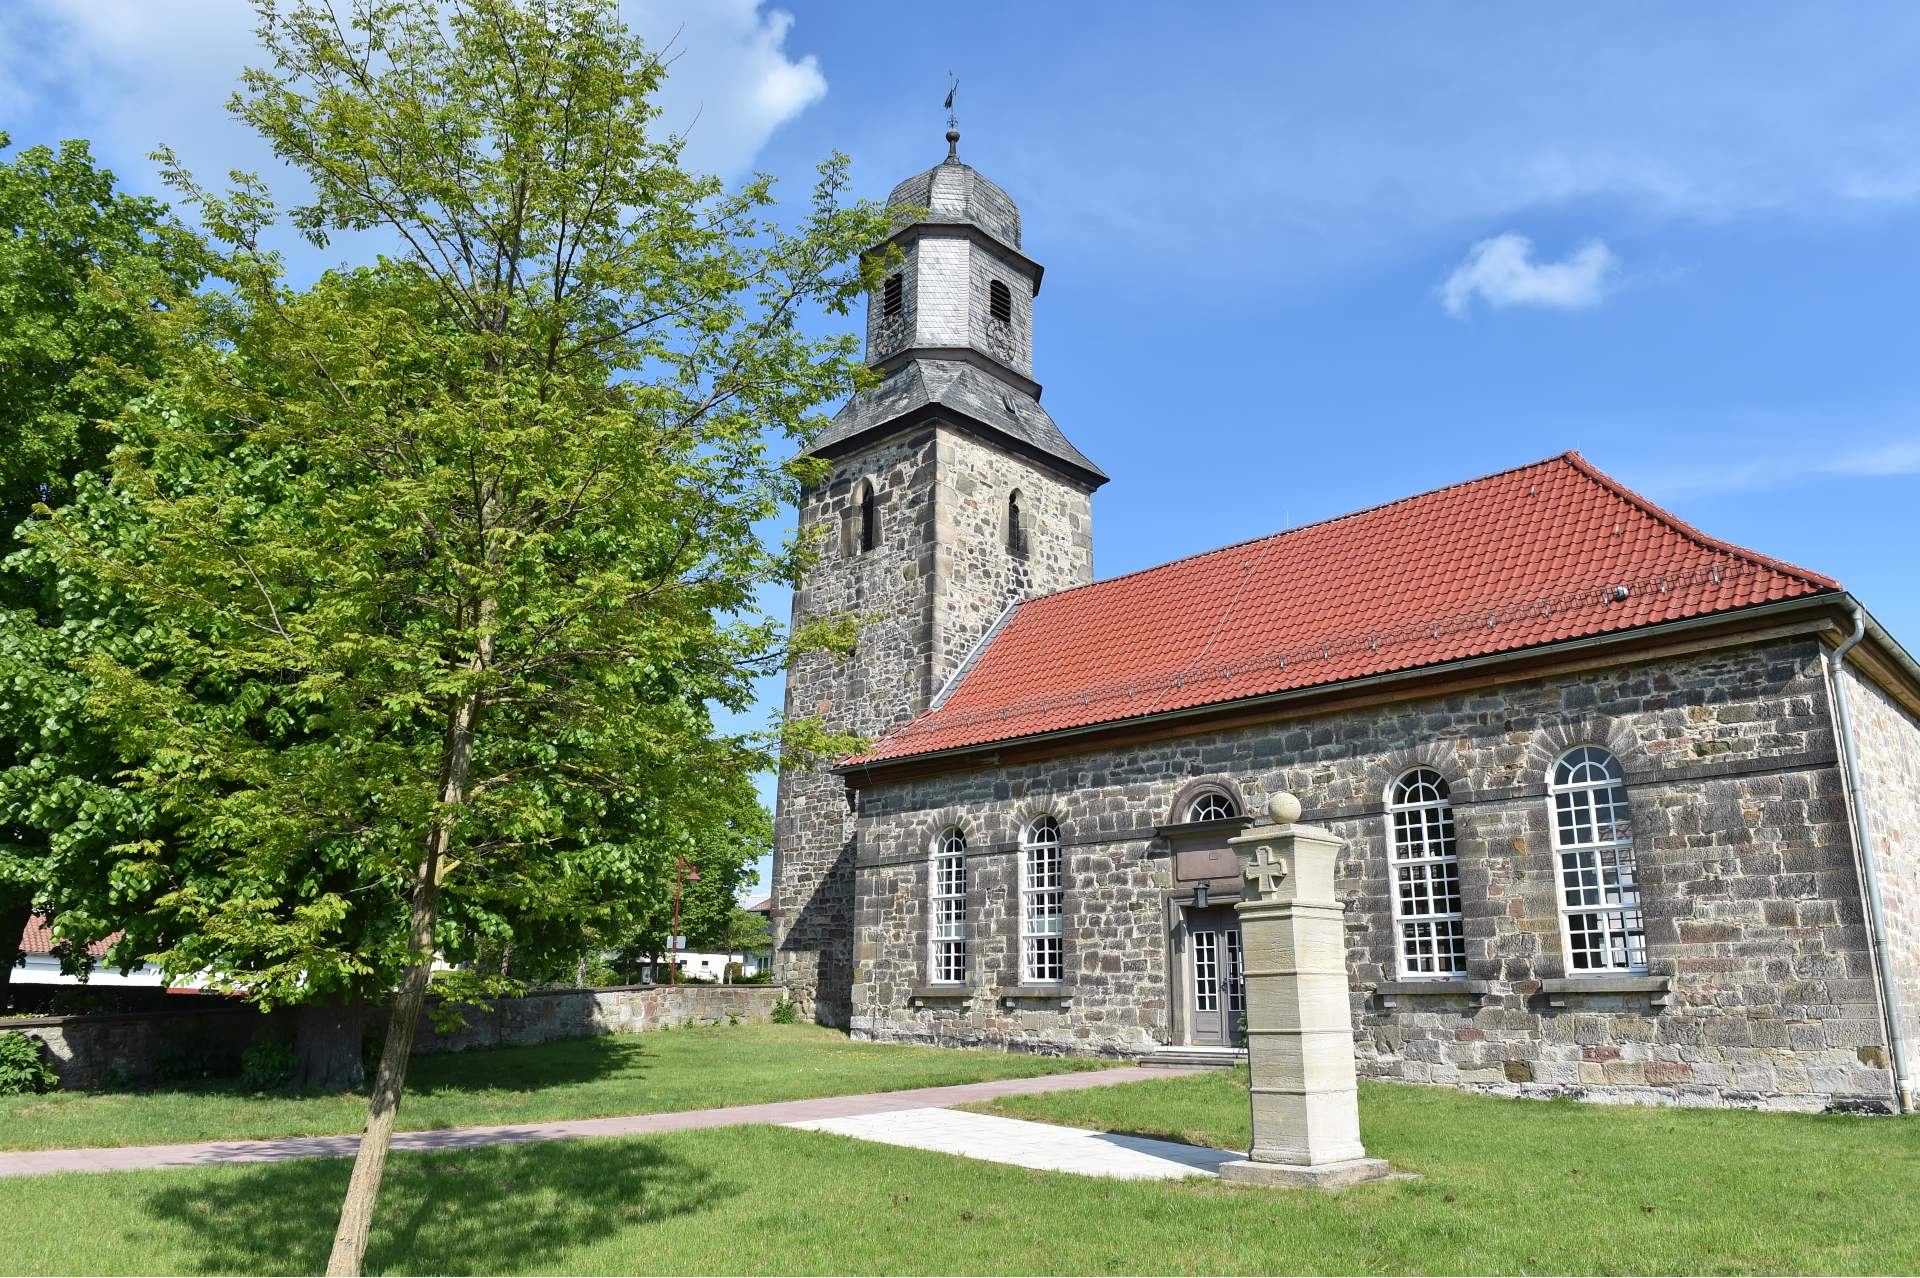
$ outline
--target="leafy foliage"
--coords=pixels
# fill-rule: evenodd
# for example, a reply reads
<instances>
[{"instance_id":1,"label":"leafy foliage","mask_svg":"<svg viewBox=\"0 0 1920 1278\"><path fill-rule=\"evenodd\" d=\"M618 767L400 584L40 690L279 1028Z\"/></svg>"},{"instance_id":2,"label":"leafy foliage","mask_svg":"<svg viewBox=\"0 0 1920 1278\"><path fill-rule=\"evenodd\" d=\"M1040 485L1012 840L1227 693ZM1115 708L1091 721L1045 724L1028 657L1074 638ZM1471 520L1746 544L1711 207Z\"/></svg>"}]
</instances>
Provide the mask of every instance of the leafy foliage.
<instances>
[{"instance_id":1,"label":"leafy foliage","mask_svg":"<svg viewBox=\"0 0 1920 1278\"><path fill-rule=\"evenodd\" d=\"M386 226L406 252L290 290L260 239L276 210L253 181L222 197L170 172L221 245L221 289L153 316L175 363L123 417L113 467L39 527L27 565L65 595L113 601L115 634L80 660L87 712L131 763L128 788L173 828L112 845L94 892L98 924L119 923L170 971L204 971L262 1003L384 994L420 952L409 935L409 902L425 885L438 895L433 947L456 962L508 941L519 958L576 953L582 936L657 921L674 856L716 861L716 893L768 840L750 778L773 762L776 739L718 734L711 708L747 705L751 678L788 655L778 624L752 612L758 587L795 578L809 548L763 546L753 527L790 499L806 471L779 461L861 373L850 338L806 338L795 322L803 307L842 311L872 282L855 254L883 230L878 211L844 202L846 163L830 161L798 230L771 222L768 179L732 192L679 166L680 142L651 128L662 65L617 26L610 6L482 3L435 18L413 4L360 4L343 23L307 4L270 16L266 36L279 70L249 73L239 112L311 178L316 198L290 217L318 243L332 230ZM496 967L445 974L446 995L478 995L512 984Z\"/></svg>"},{"instance_id":2,"label":"leafy foliage","mask_svg":"<svg viewBox=\"0 0 1920 1278\"><path fill-rule=\"evenodd\" d=\"M57 148L29 146L0 166L0 566L17 547L22 524L36 504L68 501L77 478L103 465L113 437L105 424L161 365L163 334L150 320L200 283L206 266L199 242L154 201L117 192L112 174L95 165L85 141L66 141ZM25 912L47 883L94 862L106 845L150 829L149 813L111 783L118 763L103 737L81 714L84 687L67 660L117 630L110 601L73 595L18 562L0 569L0 948L0 983L4 982ZM87 933L86 918L54 918L57 935ZM69 968L85 967L85 947L61 946Z\"/></svg>"},{"instance_id":3,"label":"leafy foliage","mask_svg":"<svg viewBox=\"0 0 1920 1278\"><path fill-rule=\"evenodd\" d=\"M46 1058L43 1044L35 1037L16 1031L0 1033L0 1096L34 1095L56 1090L59 1082L58 1075Z\"/></svg>"},{"instance_id":4,"label":"leafy foliage","mask_svg":"<svg viewBox=\"0 0 1920 1278\"><path fill-rule=\"evenodd\" d=\"M31 547L57 588L125 608L129 642L98 644L79 660L91 721L109 729L129 787L171 827L166 837L123 838L103 856L107 902L166 969L200 972L262 1004L394 996L391 1022L329 1272L358 1272L432 962L471 959L487 940L539 955L624 923L621 904L646 899L680 858L715 838L745 860L765 842L752 776L775 763L776 737L719 733L713 709L746 707L753 679L820 635L789 636L753 607L761 586L797 580L810 547L765 545L756 531L821 470L779 460L822 422L817 408L863 381L852 336L807 337L798 321L810 309L844 315L886 265L861 253L886 230L880 209L846 202L847 163L833 157L792 227L771 216L772 181L760 176L736 192L681 165L682 141L653 127L664 65L621 26L613 0L262 2L260 35L275 67L247 72L234 110L306 177L314 197L288 216L316 245L338 231L382 230L397 252L290 289L263 238L278 210L254 178L222 196L201 188L163 152L166 173L208 227L218 288L150 318L169 366L120 418L110 474L34 527ZM444 976L443 994L474 997L512 984L508 972L468 965ZM823 744L817 724L787 732L788 750Z\"/></svg>"}]
</instances>

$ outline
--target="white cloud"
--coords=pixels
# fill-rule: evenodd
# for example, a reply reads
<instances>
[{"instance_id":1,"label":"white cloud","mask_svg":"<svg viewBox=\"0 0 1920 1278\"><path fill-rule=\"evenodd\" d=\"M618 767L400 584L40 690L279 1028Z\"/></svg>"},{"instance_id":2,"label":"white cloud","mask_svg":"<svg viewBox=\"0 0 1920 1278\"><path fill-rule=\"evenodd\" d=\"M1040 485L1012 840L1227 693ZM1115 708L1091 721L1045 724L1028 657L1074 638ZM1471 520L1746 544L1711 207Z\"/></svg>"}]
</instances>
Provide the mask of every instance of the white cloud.
<instances>
[{"instance_id":1,"label":"white cloud","mask_svg":"<svg viewBox=\"0 0 1920 1278\"><path fill-rule=\"evenodd\" d=\"M1491 307L1527 306L1560 309L1585 309L1599 304L1619 271L1618 258L1601 240L1588 241L1561 262L1535 261L1532 240L1511 231L1476 243L1440 288L1440 297L1449 314L1464 317L1476 295Z\"/></svg>"},{"instance_id":2,"label":"white cloud","mask_svg":"<svg viewBox=\"0 0 1920 1278\"><path fill-rule=\"evenodd\" d=\"M784 48L795 19L780 9L762 9L760 0L626 0L621 9L628 24L654 49L670 47L674 56L662 97L665 124L677 132L687 132L690 164L733 177L747 170L774 130L826 94L828 85L813 54L794 59Z\"/></svg>"},{"instance_id":3,"label":"white cloud","mask_svg":"<svg viewBox=\"0 0 1920 1278\"><path fill-rule=\"evenodd\" d=\"M0 117L10 121L16 144L76 136L91 138L99 154L138 189L157 189L145 155L164 142L203 180L219 183L232 168L261 170L280 189L283 171L266 147L224 111L242 68L266 62L254 33L256 15L247 0L27 0L0 5ZM828 86L814 56L791 57L784 48L794 21L785 11L762 8L760 0L626 0L622 16L652 47L671 44L677 54L661 96L665 127L689 133L689 163L733 178L745 172L774 130L823 96Z\"/></svg>"}]
</instances>

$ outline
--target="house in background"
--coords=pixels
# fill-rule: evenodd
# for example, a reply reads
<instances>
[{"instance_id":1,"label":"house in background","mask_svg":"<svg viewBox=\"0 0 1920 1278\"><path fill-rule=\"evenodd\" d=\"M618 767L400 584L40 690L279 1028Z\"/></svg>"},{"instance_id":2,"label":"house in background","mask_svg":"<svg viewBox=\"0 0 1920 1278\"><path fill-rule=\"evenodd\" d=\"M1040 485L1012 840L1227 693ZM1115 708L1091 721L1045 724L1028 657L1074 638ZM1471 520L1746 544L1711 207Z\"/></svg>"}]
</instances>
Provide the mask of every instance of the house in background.
<instances>
[{"instance_id":1,"label":"house in background","mask_svg":"<svg viewBox=\"0 0 1920 1278\"><path fill-rule=\"evenodd\" d=\"M741 978L757 978L773 970L773 951L769 942L769 947L757 950L725 952L705 950L685 950L672 957L682 975L719 982L726 982L729 965L738 963ZM656 968L650 965L644 969L643 979L659 982L666 979L666 964L664 960ZM771 896L741 908L766 918L771 912Z\"/></svg>"},{"instance_id":2,"label":"house in background","mask_svg":"<svg viewBox=\"0 0 1920 1278\"><path fill-rule=\"evenodd\" d=\"M54 939L45 918L35 914L29 918L20 940L20 948L24 953L24 965L13 970L10 982L21 985L53 985L101 987L130 987L163 989L170 993L199 994L202 987L197 978L185 978L169 983L160 969L144 963L125 974L101 961L109 947L119 938L117 933L90 946L88 952L96 964L84 979L62 971L60 960L54 952Z\"/></svg>"}]
</instances>

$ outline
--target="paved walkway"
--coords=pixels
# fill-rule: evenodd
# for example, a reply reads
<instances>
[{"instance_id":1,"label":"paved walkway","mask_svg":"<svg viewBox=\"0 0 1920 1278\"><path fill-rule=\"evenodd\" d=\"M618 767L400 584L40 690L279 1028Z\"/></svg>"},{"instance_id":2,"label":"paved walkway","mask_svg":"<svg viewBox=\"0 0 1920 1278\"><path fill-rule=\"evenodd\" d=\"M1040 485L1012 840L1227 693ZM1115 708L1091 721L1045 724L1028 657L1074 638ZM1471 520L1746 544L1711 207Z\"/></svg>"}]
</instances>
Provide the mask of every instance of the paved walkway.
<instances>
[{"instance_id":1,"label":"paved walkway","mask_svg":"<svg viewBox=\"0 0 1920 1278\"><path fill-rule=\"evenodd\" d=\"M807 1120L786 1125L809 1130L831 1132L866 1140L1035 1169L1131 1179L1178 1179L1191 1176L1217 1176L1220 1164L1245 1157L1241 1153L942 1108L924 1108L881 1114Z\"/></svg>"},{"instance_id":2,"label":"paved walkway","mask_svg":"<svg viewBox=\"0 0 1920 1278\"><path fill-rule=\"evenodd\" d=\"M666 1113L397 1133L391 1141L394 1151L442 1151L490 1145L634 1135L742 1124L795 1125L816 1120L849 1118L960 1105L1015 1095L1047 1093L1176 1076L1193 1070L1125 1067L938 1087ZM360 1142L358 1135L214 1143L0 1152L0 1177L61 1172L94 1172L266 1162L354 1155Z\"/></svg>"}]
</instances>

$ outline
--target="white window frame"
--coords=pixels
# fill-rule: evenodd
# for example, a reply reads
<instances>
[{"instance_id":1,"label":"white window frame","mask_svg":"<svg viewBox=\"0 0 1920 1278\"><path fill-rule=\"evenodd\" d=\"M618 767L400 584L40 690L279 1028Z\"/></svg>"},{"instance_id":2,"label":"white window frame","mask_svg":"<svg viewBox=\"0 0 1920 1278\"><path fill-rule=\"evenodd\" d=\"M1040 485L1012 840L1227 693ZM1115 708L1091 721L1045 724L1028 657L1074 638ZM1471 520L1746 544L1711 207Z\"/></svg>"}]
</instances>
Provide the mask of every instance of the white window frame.
<instances>
[{"instance_id":1,"label":"white window frame","mask_svg":"<svg viewBox=\"0 0 1920 1278\"><path fill-rule=\"evenodd\" d=\"M1242 815L1239 805L1229 793L1217 787L1209 787L1192 796L1186 803L1185 820L1190 823L1226 819ZM1210 815L1200 815L1203 805L1221 809Z\"/></svg>"},{"instance_id":2,"label":"white window frame","mask_svg":"<svg viewBox=\"0 0 1920 1278\"><path fill-rule=\"evenodd\" d=\"M968 979L968 942L966 841L964 833L957 827L948 827L935 838L931 852L929 886L929 981L938 985L964 985Z\"/></svg>"},{"instance_id":3,"label":"white window frame","mask_svg":"<svg viewBox=\"0 0 1920 1278\"><path fill-rule=\"evenodd\" d=\"M1041 815L1029 822L1022 839L1020 890L1020 933L1021 977L1023 985L1056 985L1064 983L1064 934L1065 853L1059 821L1051 815Z\"/></svg>"},{"instance_id":4,"label":"white window frame","mask_svg":"<svg viewBox=\"0 0 1920 1278\"><path fill-rule=\"evenodd\" d=\"M1555 760L1548 773L1549 817L1566 975L1644 974L1648 971L1645 920L1634 847L1630 796L1619 760L1602 746L1584 745L1572 747ZM1576 964L1575 921L1593 920L1580 929L1582 935L1598 934L1605 962Z\"/></svg>"},{"instance_id":5,"label":"white window frame","mask_svg":"<svg viewBox=\"0 0 1920 1278\"><path fill-rule=\"evenodd\" d=\"M1465 933L1456 830L1448 783L1437 770L1418 766L1397 776L1387 787L1385 816L1396 964L1400 977L1407 980L1452 980L1466 978ZM1424 902L1425 909L1414 909L1410 896Z\"/></svg>"}]
</instances>

